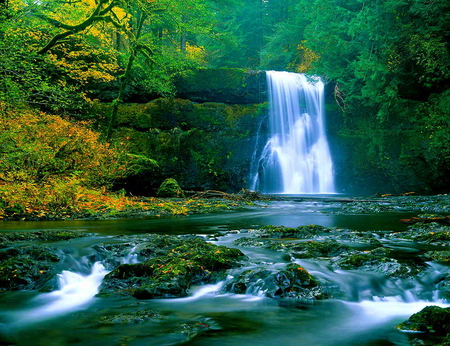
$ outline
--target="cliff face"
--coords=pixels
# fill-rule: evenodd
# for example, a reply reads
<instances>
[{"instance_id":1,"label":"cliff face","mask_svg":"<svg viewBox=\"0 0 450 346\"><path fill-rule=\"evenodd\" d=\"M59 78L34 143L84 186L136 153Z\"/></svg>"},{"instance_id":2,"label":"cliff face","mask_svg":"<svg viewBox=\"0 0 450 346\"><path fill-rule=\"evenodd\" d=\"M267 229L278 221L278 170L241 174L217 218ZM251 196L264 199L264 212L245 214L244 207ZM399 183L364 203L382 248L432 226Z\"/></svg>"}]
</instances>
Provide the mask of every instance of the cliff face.
<instances>
[{"instance_id":1,"label":"cliff face","mask_svg":"<svg viewBox=\"0 0 450 346\"><path fill-rule=\"evenodd\" d=\"M327 96L327 125L329 141L333 157L336 179L340 191L354 194L393 193L398 193L414 191L421 193L440 193L449 191L450 183L450 164L448 152L449 148L442 140L437 141L435 135L441 133L443 136L446 130L444 126L438 132L417 115L417 101L405 101L405 108L395 116L382 122L375 119L368 114L358 111L343 113L336 103L331 92ZM445 110L439 111L442 115ZM327 89L332 91L332 86ZM434 107L440 107L439 103Z\"/></svg>"},{"instance_id":2,"label":"cliff face","mask_svg":"<svg viewBox=\"0 0 450 346\"><path fill-rule=\"evenodd\" d=\"M131 180L122 182L126 188L135 194L151 194L166 177L175 178L183 189L190 190L217 189L229 191L238 191L247 186L251 158L259 125L266 115L266 103L240 105L210 102L198 103L189 100L160 98L145 104L124 104L119 107L118 126L115 132L115 141L126 143L132 153L145 155L157 161L159 166L151 174L135 177ZM97 112L107 114L110 105L98 105Z\"/></svg>"}]
</instances>

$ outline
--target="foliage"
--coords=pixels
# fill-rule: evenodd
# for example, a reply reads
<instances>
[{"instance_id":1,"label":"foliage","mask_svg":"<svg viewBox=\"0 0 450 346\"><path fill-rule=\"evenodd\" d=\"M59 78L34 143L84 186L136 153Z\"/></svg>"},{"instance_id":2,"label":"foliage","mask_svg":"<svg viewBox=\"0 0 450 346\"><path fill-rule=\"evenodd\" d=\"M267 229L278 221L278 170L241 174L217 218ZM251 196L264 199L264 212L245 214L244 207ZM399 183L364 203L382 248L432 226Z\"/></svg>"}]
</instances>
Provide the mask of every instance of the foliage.
<instances>
[{"instance_id":1,"label":"foliage","mask_svg":"<svg viewBox=\"0 0 450 346\"><path fill-rule=\"evenodd\" d=\"M132 204L123 196L109 196L106 191L116 180L141 171L154 164L152 160L143 160L141 156L130 155L124 150L124 146L119 150L99 140L99 133L92 131L86 122L74 123L57 116L25 109L27 110L6 111L0 114L0 181L0 217L13 214L19 215L33 213L38 217L43 217L47 214L65 212L67 216L74 212L88 210L91 204L111 205L120 210Z\"/></svg>"}]
</instances>

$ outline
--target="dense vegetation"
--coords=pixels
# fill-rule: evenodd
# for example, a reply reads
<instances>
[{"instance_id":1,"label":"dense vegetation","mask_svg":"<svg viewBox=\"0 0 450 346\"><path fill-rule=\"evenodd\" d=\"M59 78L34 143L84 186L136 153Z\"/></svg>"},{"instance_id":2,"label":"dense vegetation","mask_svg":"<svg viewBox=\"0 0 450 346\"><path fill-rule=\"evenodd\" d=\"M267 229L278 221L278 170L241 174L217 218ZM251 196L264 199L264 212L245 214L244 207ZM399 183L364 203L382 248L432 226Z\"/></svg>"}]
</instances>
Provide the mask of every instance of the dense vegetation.
<instances>
[{"instance_id":1,"label":"dense vegetation","mask_svg":"<svg viewBox=\"0 0 450 346\"><path fill-rule=\"evenodd\" d=\"M276 69L319 74L330 84L329 119L338 177L342 188L372 185L370 178L387 182L386 189L446 190L450 170L450 4L446 0L364 1L329 0L135 0L29 1L9 0L0 3L0 215L23 214L29 207L36 213L48 212L52 209L81 210L80 203L112 196L106 191L123 188L134 193L155 193L159 184L172 176L189 188L238 189L245 186L246 172L242 151L251 147L251 139L264 115L264 105L245 105L251 103L264 103L263 99L243 95L250 82L244 76L257 69ZM172 99L177 95L200 101L225 102L231 105L215 103L201 105L188 101ZM121 105L125 102L150 102L147 106ZM143 191L136 190L131 181L145 187ZM122 190L116 197L128 202Z\"/></svg>"}]
</instances>

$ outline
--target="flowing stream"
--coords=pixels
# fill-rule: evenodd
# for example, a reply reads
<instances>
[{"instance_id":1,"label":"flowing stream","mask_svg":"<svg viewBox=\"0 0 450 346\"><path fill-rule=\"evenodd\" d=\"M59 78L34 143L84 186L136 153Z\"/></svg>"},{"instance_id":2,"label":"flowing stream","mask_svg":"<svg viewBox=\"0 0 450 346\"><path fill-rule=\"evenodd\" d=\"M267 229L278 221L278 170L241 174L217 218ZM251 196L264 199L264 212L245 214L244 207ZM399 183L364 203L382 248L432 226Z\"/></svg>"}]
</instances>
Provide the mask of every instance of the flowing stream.
<instances>
[{"instance_id":1,"label":"flowing stream","mask_svg":"<svg viewBox=\"0 0 450 346\"><path fill-rule=\"evenodd\" d=\"M406 229L397 219L409 217L410 213L386 213L362 215L331 215L327 213L337 208L333 203L292 199L292 201L270 202L268 208L175 218L93 221L68 221L43 224L45 229L75 229L81 232L95 232L96 236L65 242L55 242L50 245L73 258L59 276L59 288L49 293L19 291L0 294L0 333L3 344L36 345L175 345L187 342L191 345L361 345L411 345L411 339L420 336L400 332L393 327L428 305L450 306L441 298L437 284L442 277L450 274L449 267L431 262L420 276L410 279L391 279L379 273L351 270L337 270L322 260L296 260L315 277L331 282L330 292L336 292L333 298L309 303L292 300L267 298L261 283L257 281L243 294L230 293L223 289L241 272L263 266L269 270L282 270L289 261L282 252L261 248L239 247L251 260L251 266L231 270L226 280L215 284L193 288L188 298L139 300L132 298L95 298L99 286L107 271L107 264L92 255L92 248L96 244L121 241L114 235L151 233L172 234L199 234L205 236L221 231L240 229L244 231L229 233L213 241L219 245L234 247L233 241L245 235L246 228L256 228L266 224L294 226L317 223L327 226L336 226L377 231L376 236L383 245L406 257L430 250L427 246L408 242L399 242L385 238L383 232ZM112 325L98 323L103 316L131 312L136 310L150 309L158 312L164 318L148 322ZM210 329L205 335L177 334L175 326L187 323L209 324ZM37 222L5 222L3 227L9 231L37 230ZM137 263L136 246L121 258L117 258L117 263ZM358 245L362 250L372 248L367 245Z\"/></svg>"},{"instance_id":2,"label":"flowing stream","mask_svg":"<svg viewBox=\"0 0 450 346\"><path fill-rule=\"evenodd\" d=\"M256 155L252 163L251 174L251 189L267 193L303 194L310 193L317 194L321 193L328 194L335 192L332 161L325 131L324 86L323 82L317 77L310 79L304 74L285 72L267 71L267 77L269 93L270 115L270 136L260 155Z\"/></svg>"}]
</instances>

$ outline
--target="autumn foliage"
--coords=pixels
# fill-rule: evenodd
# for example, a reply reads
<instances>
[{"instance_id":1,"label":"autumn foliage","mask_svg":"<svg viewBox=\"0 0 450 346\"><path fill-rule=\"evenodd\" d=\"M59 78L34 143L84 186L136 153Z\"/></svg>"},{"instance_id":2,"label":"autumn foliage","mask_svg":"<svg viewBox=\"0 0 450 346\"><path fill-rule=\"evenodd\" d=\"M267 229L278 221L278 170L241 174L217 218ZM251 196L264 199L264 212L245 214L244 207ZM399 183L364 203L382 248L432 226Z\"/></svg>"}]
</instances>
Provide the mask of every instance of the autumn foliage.
<instances>
[{"instance_id":1,"label":"autumn foliage","mask_svg":"<svg viewBox=\"0 0 450 346\"><path fill-rule=\"evenodd\" d=\"M122 149L113 148L109 143L102 142L99 138L100 134L90 129L88 121L74 123L61 117L27 109L3 111L0 115L0 204L0 218L25 215L33 215L39 218L45 218L62 212L66 213L89 214L103 209L120 210L133 207L135 203L123 194L108 194L108 189L116 179L124 178L140 169L145 169L146 164L151 165L155 163L150 160L125 153L126 145L120 144Z\"/></svg>"}]
</instances>

